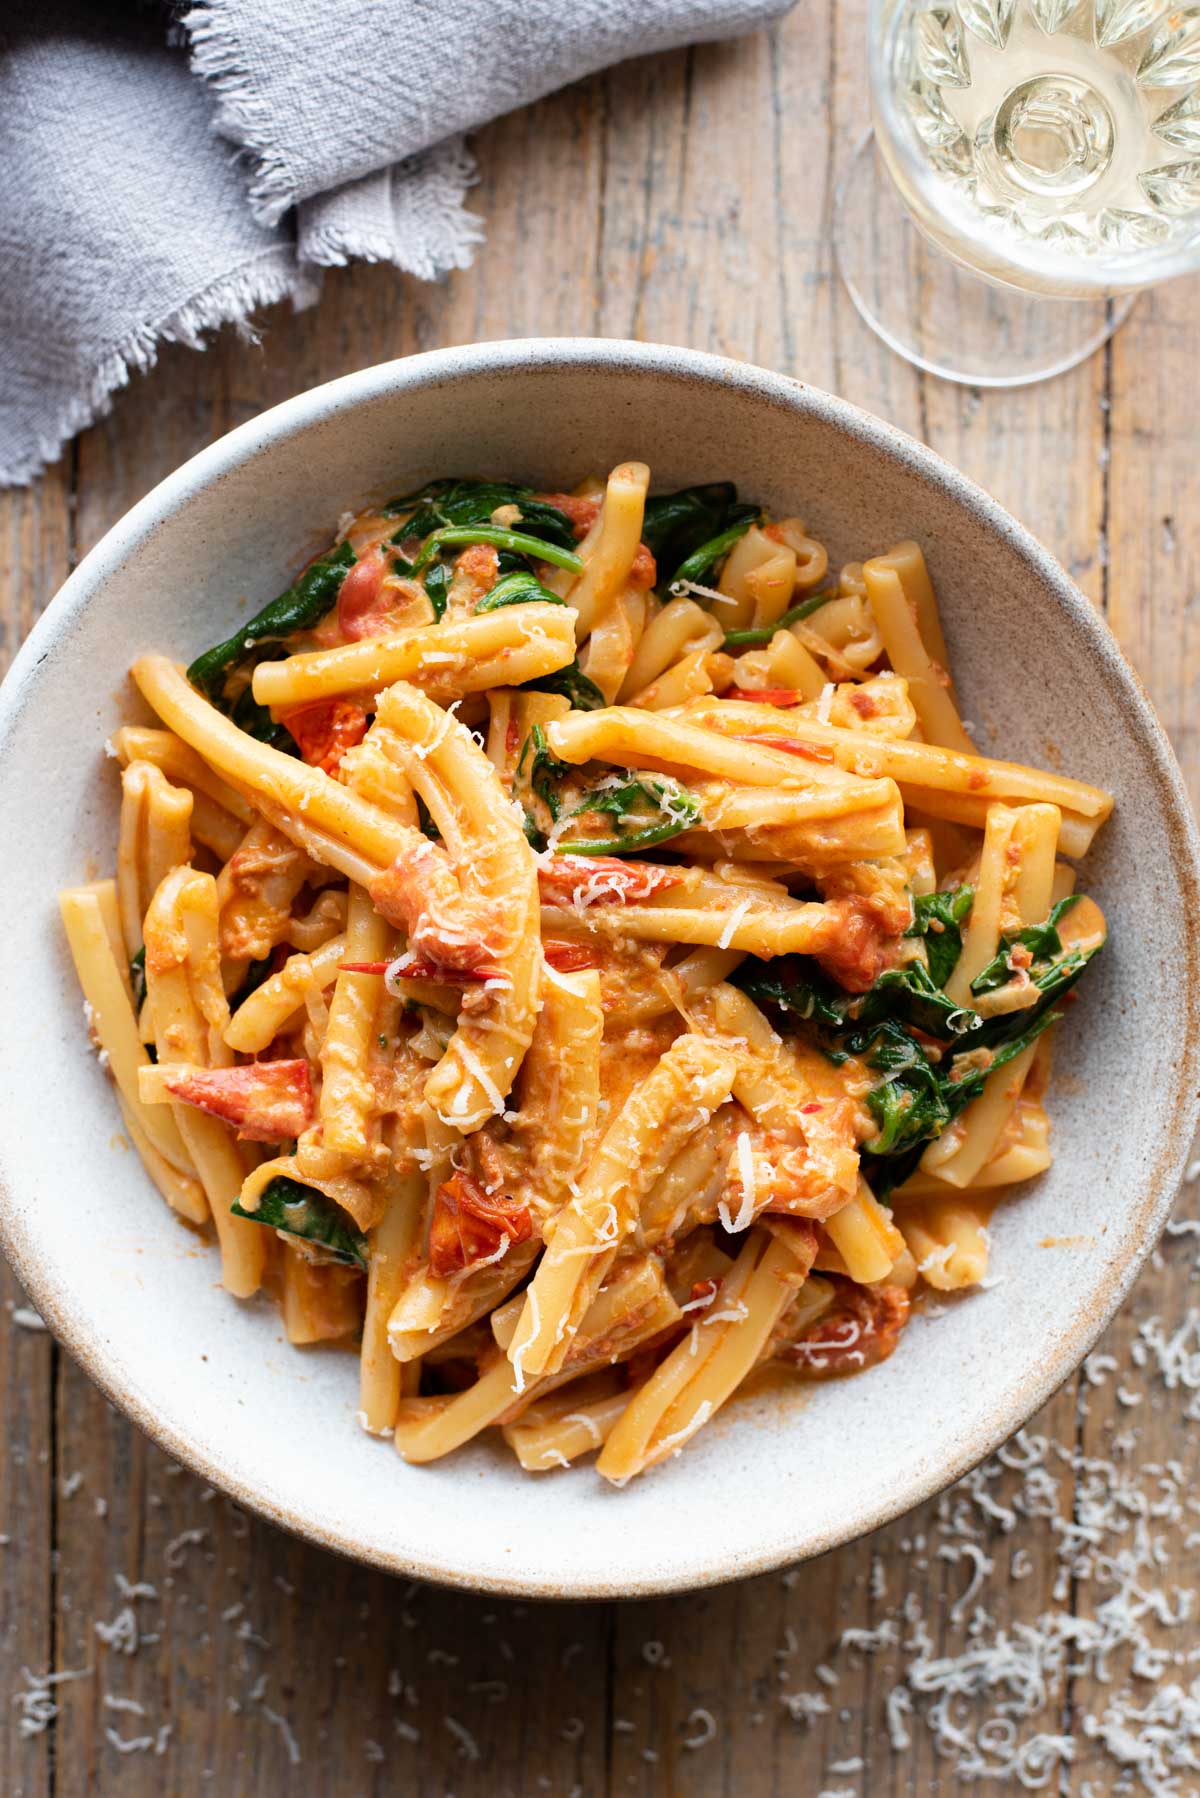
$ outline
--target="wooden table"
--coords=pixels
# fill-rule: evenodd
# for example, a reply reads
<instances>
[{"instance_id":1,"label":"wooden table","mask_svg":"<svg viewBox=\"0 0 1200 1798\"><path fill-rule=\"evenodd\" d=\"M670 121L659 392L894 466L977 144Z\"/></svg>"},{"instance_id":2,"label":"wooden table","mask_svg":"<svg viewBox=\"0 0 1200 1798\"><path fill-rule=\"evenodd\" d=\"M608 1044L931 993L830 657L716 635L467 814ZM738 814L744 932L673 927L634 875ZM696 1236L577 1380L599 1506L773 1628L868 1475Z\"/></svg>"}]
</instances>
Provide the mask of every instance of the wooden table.
<instances>
[{"instance_id":1,"label":"wooden table","mask_svg":"<svg viewBox=\"0 0 1200 1798\"><path fill-rule=\"evenodd\" d=\"M0 1457L0 1633L7 1689L26 1689L21 1670L93 1670L54 1689L60 1714L38 1733L21 1733L27 1707L6 1704L0 1724L0 1792L31 1798L84 1793L509 1794L920 1794L965 1791L918 1722L908 1749L892 1748L882 1708L902 1647L862 1656L836 1646L842 1629L895 1619L902 1585L948 1651L966 1639L948 1612L972 1568L943 1556L934 1507L804 1569L689 1598L611 1607L530 1606L415 1588L337 1561L245 1515L168 1462L107 1405L48 1336L0 1322L0 1382L7 1417ZM924 438L989 489L1051 547L1110 621L1148 683L1191 779L1200 778L1200 743L1190 709L1200 662L1200 470L1194 420L1197 284L1179 283L1146 297L1109 349L1065 378L1018 394L984 395L927 381L887 353L858 321L832 270L828 225L834 185L865 124L861 0L809 0L771 35L625 65L481 133L476 204L489 236L473 270L427 287L375 266L331 274L318 309L267 313L260 348L227 333L204 355L171 348L31 491L1 495L4 651L10 652L78 559L133 502L194 451L276 401L356 367L430 347L517 334L601 334L688 344L785 370L844 395ZM1198 1464L1156 1374L1127 1365L1140 1316L1182 1320L1191 1262L1184 1237L1148 1272L1104 1345L1123 1365L1105 1384L1068 1383L1034 1426L1061 1444L1098 1455L1131 1417L1114 1390L1141 1397L1141 1455ZM1028 1621L1054 1603L1056 1525L1043 1516L984 1541L996 1568L982 1589L1000 1624ZM1062 1675L1021 1734L1070 1728L1105 1698L1093 1679ZM1084 1738L1057 1792L1112 1792L1116 1763ZM1080 1506L1076 1472L1061 1463L1053 1509L1068 1521ZM826 1694L810 1723L794 1720L780 1694ZM1070 1578L1057 1601L1083 1612L1096 1601L1085 1579ZM1196 1649L1197 1631L1185 1625L1168 1646ZM155 1595L124 1596L119 1581L149 1583ZM1013 650L1036 676L1036 644Z\"/></svg>"}]
</instances>

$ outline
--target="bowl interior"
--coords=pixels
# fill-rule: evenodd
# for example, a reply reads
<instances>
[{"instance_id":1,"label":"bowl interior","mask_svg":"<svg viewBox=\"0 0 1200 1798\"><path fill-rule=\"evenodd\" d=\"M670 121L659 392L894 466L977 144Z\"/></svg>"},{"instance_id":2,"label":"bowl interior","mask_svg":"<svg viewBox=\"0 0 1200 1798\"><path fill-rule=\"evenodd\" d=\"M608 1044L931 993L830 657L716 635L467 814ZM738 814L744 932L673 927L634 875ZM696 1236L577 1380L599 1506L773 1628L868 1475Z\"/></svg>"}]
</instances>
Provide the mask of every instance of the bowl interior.
<instances>
[{"instance_id":1,"label":"bowl interior","mask_svg":"<svg viewBox=\"0 0 1200 1798\"><path fill-rule=\"evenodd\" d=\"M1195 859L1187 805L1163 737L1114 643L1058 569L991 503L911 441L797 384L702 357L625 345L541 345L445 352L353 376L252 422L184 468L130 515L77 572L21 658L0 705L6 776L0 796L0 897L9 943L10 989L1 1027L3 1234L17 1269L49 1321L104 1389L173 1452L245 1502L321 1542L418 1576L533 1594L636 1594L706 1584L816 1552L896 1514L963 1471L1027 1417L1093 1341L1158 1230L1194 1120L1197 979L1187 917L1195 914ZM617 1493L585 1469L531 1478L488 1442L415 1470L356 1427L356 1360L345 1353L292 1350L267 1304L237 1305L217 1287L217 1259L169 1215L123 1142L111 1089L86 1041L80 999L57 918L56 890L113 868L118 782L103 739L134 710L126 666L147 647L187 659L285 584L345 508L446 471L518 476L561 487L630 455L649 461L657 488L725 477L774 507L799 512L837 559L859 558L910 534L922 540L938 589L966 711L988 751L1073 772L1115 790L1118 805L1083 878L1109 914L1112 938L1059 1042L1051 1174L1000 1208L994 1224L996 1285L913 1325L893 1360L860 1379L736 1402L675 1461Z\"/></svg>"}]
</instances>

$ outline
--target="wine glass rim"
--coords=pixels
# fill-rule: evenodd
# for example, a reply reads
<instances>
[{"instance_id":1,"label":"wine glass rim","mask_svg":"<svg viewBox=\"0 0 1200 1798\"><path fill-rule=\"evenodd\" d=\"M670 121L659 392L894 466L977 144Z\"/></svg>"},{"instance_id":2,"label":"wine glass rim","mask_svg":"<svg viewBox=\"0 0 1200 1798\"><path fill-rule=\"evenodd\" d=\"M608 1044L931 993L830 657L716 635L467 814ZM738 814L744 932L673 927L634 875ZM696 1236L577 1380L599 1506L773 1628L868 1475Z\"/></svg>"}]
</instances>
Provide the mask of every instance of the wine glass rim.
<instances>
[{"instance_id":1,"label":"wine glass rim","mask_svg":"<svg viewBox=\"0 0 1200 1798\"><path fill-rule=\"evenodd\" d=\"M1129 294L1200 269L1200 208L1192 230L1166 247L1139 251L1126 279L1112 261L1091 261L1041 242L1025 244L1017 237L1001 239L982 215L966 205L958 205L948 184L934 173L929 162L916 145L911 125L899 107L889 76L891 24L898 10L906 5L921 9L929 0L868 0L868 78L873 127L883 162L914 222L942 252L996 285L1036 291L1049 283L1046 300ZM944 221L964 242L986 252L981 267L954 253L936 227ZM897 164L903 164L904 181L897 178Z\"/></svg>"}]
</instances>

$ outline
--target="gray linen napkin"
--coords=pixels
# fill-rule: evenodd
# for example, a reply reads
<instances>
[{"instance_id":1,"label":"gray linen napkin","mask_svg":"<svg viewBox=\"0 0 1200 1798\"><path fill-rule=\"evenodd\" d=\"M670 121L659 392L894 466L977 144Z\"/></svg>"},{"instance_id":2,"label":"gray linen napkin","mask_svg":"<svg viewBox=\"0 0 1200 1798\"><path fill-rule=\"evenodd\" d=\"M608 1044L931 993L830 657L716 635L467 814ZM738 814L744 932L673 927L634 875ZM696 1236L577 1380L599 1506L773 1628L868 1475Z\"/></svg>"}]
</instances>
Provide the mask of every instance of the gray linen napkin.
<instances>
[{"instance_id":1,"label":"gray linen napkin","mask_svg":"<svg viewBox=\"0 0 1200 1798\"><path fill-rule=\"evenodd\" d=\"M749 32L785 12L791 0L525 0L210 0L188 6L171 32L154 12L96 0L41 0L35 18L0 23L0 484L25 484L110 403L111 395L171 340L202 348L205 333L229 321L248 331L252 311L287 296L301 306L317 297L321 268L355 259L384 260L428 280L468 264L484 227L464 206L475 171L461 134L623 57Z\"/></svg>"}]
</instances>

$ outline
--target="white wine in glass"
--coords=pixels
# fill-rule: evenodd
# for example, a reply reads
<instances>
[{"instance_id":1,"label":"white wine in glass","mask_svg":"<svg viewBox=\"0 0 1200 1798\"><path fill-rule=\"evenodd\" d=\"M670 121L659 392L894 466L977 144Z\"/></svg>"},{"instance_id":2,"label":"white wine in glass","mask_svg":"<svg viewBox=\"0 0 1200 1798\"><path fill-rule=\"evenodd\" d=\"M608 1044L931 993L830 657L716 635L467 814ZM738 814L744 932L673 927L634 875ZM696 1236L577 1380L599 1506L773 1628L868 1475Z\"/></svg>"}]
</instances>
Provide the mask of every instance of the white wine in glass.
<instances>
[{"instance_id":1,"label":"white wine in glass","mask_svg":"<svg viewBox=\"0 0 1200 1798\"><path fill-rule=\"evenodd\" d=\"M1200 265L1200 6L1176 7L1159 0L870 0L869 55L874 136L861 149L840 189L836 237L839 266L863 317L901 354L936 373L981 385L1011 385L1051 375L1083 359L1117 327L1139 289Z\"/></svg>"}]
</instances>

